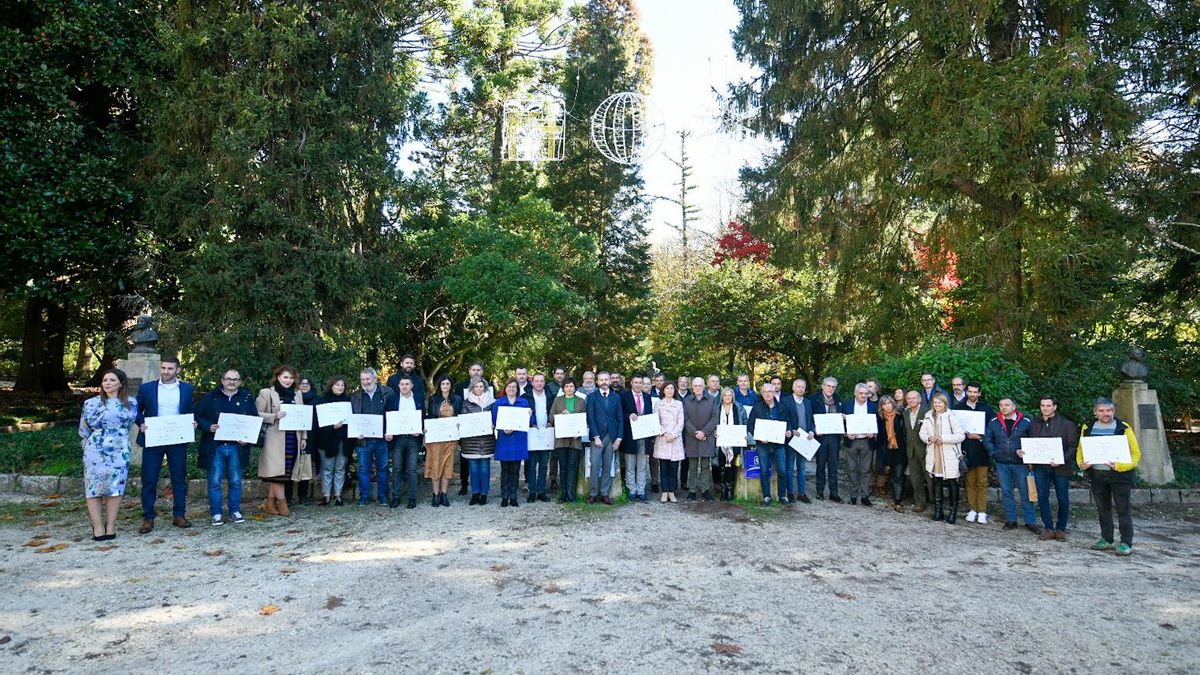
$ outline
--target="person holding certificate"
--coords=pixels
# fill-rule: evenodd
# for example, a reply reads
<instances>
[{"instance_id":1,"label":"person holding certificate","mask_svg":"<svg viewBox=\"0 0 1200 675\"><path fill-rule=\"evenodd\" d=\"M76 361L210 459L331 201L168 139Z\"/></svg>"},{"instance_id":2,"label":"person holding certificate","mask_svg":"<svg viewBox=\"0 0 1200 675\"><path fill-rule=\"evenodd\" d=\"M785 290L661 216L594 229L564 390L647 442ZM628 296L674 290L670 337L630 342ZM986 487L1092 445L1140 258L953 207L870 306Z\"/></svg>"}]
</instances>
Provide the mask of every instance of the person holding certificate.
<instances>
[{"instance_id":1,"label":"person holding certificate","mask_svg":"<svg viewBox=\"0 0 1200 675\"><path fill-rule=\"evenodd\" d=\"M882 465L890 470L891 493L894 510L899 513L903 511L902 503L904 490L906 461L906 444L905 425L902 413L897 408L895 400L889 395L883 395L878 402L878 431L874 442Z\"/></svg>"},{"instance_id":2,"label":"person holding certificate","mask_svg":"<svg viewBox=\"0 0 1200 675\"><path fill-rule=\"evenodd\" d=\"M494 401L493 385L485 378L483 364L479 362L473 362L469 367L469 374L467 379L456 385L456 391L463 399L465 403L472 391L475 382L483 381L490 399ZM460 456L459 470L460 484L459 495L466 495L471 484L470 479L470 461L464 456Z\"/></svg>"},{"instance_id":3,"label":"person holding certificate","mask_svg":"<svg viewBox=\"0 0 1200 675\"><path fill-rule=\"evenodd\" d=\"M869 496L871 471L873 464L878 424L877 419L878 410L876 402L870 400L870 391L865 383L857 383L854 389L854 399L843 403L843 412L847 417L863 415L871 419L870 433L846 433L844 449L847 460L848 477L850 484L850 505L856 505L861 497L862 506L871 507ZM861 420L861 416L854 419Z\"/></svg>"},{"instance_id":4,"label":"person holding certificate","mask_svg":"<svg viewBox=\"0 0 1200 675\"><path fill-rule=\"evenodd\" d=\"M682 438L685 421L683 406L677 394L676 384L666 381L663 386L661 398L655 403L659 417L662 434L655 439L654 456L659 460L660 466L661 494L660 501L664 503L677 501L675 492L678 487L679 465L685 454Z\"/></svg>"},{"instance_id":5,"label":"person holding certificate","mask_svg":"<svg viewBox=\"0 0 1200 675\"><path fill-rule=\"evenodd\" d=\"M582 454L582 443L579 436L570 436L555 439L557 461L559 472L558 481L560 492L558 502L563 503L575 501L579 467ZM571 378L566 378L561 385L561 394L555 398L551 408L549 424L553 426L555 417L561 414L586 414L586 398L576 392L576 382Z\"/></svg>"},{"instance_id":6,"label":"person holding certificate","mask_svg":"<svg viewBox=\"0 0 1200 675\"><path fill-rule=\"evenodd\" d=\"M418 464L422 433L412 433L392 434L391 462L392 466L391 488L389 508L397 508L401 501L401 483L407 483L407 509L415 508L420 476ZM390 410L395 411L415 411L419 417L423 415L425 404L423 398L418 398L414 393L412 377L401 372L396 381L399 390L394 398Z\"/></svg>"},{"instance_id":7,"label":"person holding certificate","mask_svg":"<svg viewBox=\"0 0 1200 675\"><path fill-rule=\"evenodd\" d=\"M221 526L224 522L221 502L222 492L222 480L228 476L228 508L230 521L243 524L246 520L241 512L242 482L242 468L248 465L250 445L244 441L215 440L221 414L254 416L258 414L250 392L240 386L242 381L240 374L237 370L230 369L222 375L220 386L205 395L196 406L195 417L201 431L198 464L207 471L207 489L212 526Z\"/></svg>"},{"instance_id":8,"label":"person holding certificate","mask_svg":"<svg viewBox=\"0 0 1200 675\"><path fill-rule=\"evenodd\" d=\"M357 443L358 487L358 506L364 506L371 500L372 468L374 468L375 484L375 498L380 506L387 505L389 495L388 456L388 444L392 437L385 434L384 438L351 438L351 442ZM377 371L372 367L366 367L360 373L360 389L352 394L350 398L352 414L373 415L386 419L386 411L393 409L395 392L388 387L379 383Z\"/></svg>"},{"instance_id":9,"label":"person holding certificate","mask_svg":"<svg viewBox=\"0 0 1200 675\"><path fill-rule=\"evenodd\" d=\"M496 428L495 458L501 463L501 488L502 500L501 507L519 507L519 484L521 463L529 458L528 447L528 432ZM504 385L504 395L498 399L492 409L492 423L495 427L501 410L508 407L524 409L532 425L533 417L529 401L519 395L520 386L516 378L509 378Z\"/></svg>"},{"instance_id":10,"label":"person holding certificate","mask_svg":"<svg viewBox=\"0 0 1200 675\"><path fill-rule=\"evenodd\" d=\"M496 439L492 432L482 435L460 438L460 455L468 461L471 496L470 506L486 504L490 488L491 460L495 453ZM491 413L495 403L490 385L483 379L471 381L470 389L464 401L461 414L471 414L483 412Z\"/></svg>"},{"instance_id":11,"label":"person holding certificate","mask_svg":"<svg viewBox=\"0 0 1200 675\"><path fill-rule=\"evenodd\" d=\"M745 447L745 435L733 443L729 439L717 438L717 463L713 470L714 474L714 482L721 485L721 501L733 501L736 484L738 458ZM720 402L717 413L718 419L718 427L730 425L742 426L746 425L746 414L741 405L736 402L733 388L726 387L721 391Z\"/></svg>"},{"instance_id":12,"label":"person holding certificate","mask_svg":"<svg viewBox=\"0 0 1200 675\"><path fill-rule=\"evenodd\" d=\"M1053 397L1043 396L1039 401L1040 415L1031 422L1028 438L1059 439L1063 453L1063 463L1040 464L1032 465L1038 494L1038 506L1044 530L1038 539L1065 541L1070 508L1069 495L1069 481L1074 472L1073 451L1078 441L1078 432L1074 423L1058 414L1058 403ZM1057 500L1057 519L1052 521L1049 491L1052 484Z\"/></svg>"},{"instance_id":13,"label":"person holding certificate","mask_svg":"<svg viewBox=\"0 0 1200 675\"><path fill-rule=\"evenodd\" d=\"M926 443L925 472L934 478L934 511L933 520L955 524L959 495L958 479L960 475L959 464L962 454L960 445L965 436L960 424L949 409L948 396L939 390L932 395L931 406L920 428L920 439ZM945 491L948 486L950 494L949 512L944 511Z\"/></svg>"},{"instance_id":14,"label":"person holding certificate","mask_svg":"<svg viewBox=\"0 0 1200 675\"><path fill-rule=\"evenodd\" d=\"M315 404L319 397L311 378L301 375L298 381L297 388L301 396L300 404L313 407L311 429L315 430L319 427L316 415ZM297 482L289 481L286 485L286 496L288 504L292 504L293 486L301 504L306 506L310 504L310 496L314 489L314 480L301 480ZM311 463L311 473L314 477L319 475L320 469L320 457L315 453L308 451L305 455Z\"/></svg>"},{"instance_id":15,"label":"person holding certificate","mask_svg":"<svg viewBox=\"0 0 1200 675\"><path fill-rule=\"evenodd\" d=\"M785 406L797 424L793 435L803 435L810 440L815 439L813 412L813 403L807 396L807 381L803 378L795 378L792 382L792 394L782 396L781 404ZM787 497L790 502L799 501L810 505L811 501L807 494L807 459L800 453L790 448L785 452L790 478Z\"/></svg>"},{"instance_id":16,"label":"person holding certificate","mask_svg":"<svg viewBox=\"0 0 1200 675\"><path fill-rule=\"evenodd\" d=\"M843 502L838 493L838 479L839 457L842 440L839 434L819 434L815 437L821 443L815 457L817 466L816 477L816 498L823 501L826 483L828 483L830 501L837 503ZM825 377L822 382L822 387L812 398L813 414L829 414L842 413L842 403L836 396L838 385L837 378Z\"/></svg>"},{"instance_id":17,"label":"person holding certificate","mask_svg":"<svg viewBox=\"0 0 1200 675\"><path fill-rule=\"evenodd\" d=\"M631 424L635 420L640 416L653 413L653 398L643 390L649 379L634 374L630 379L630 390L620 392L620 398L624 414L623 435L626 440L621 447L622 454L626 455L625 483L629 493L629 500L647 503L646 490L649 474L649 456L652 452L653 437L634 439Z\"/></svg>"},{"instance_id":18,"label":"person holding certificate","mask_svg":"<svg viewBox=\"0 0 1200 675\"><path fill-rule=\"evenodd\" d=\"M927 445L920 435L920 430L928 410L923 404L919 391L911 390L905 396L905 407L902 413L905 425L906 455L909 477L913 492L914 512L923 513L927 507L928 500L933 498L933 477L925 470Z\"/></svg>"},{"instance_id":19,"label":"person holding certificate","mask_svg":"<svg viewBox=\"0 0 1200 675\"><path fill-rule=\"evenodd\" d=\"M338 422L328 426L317 426L315 432L318 451L321 457L321 480L323 496L320 506L343 506L342 493L346 476L346 467L351 447L347 432L347 425L343 422ZM317 402L318 404L339 403L348 403L350 398L347 392L348 386L346 379L340 376L336 376L328 381L324 394Z\"/></svg>"},{"instance_id":20,"label":"person holding certificate","mask_svg":"<svg viewBox=\"0 0 1200 675\"><path fill-rule=\"evenodd\" d=\"M1002 502L1005 515L1005 530L1017 528L1017 505L1013 497L1013 489L1017 488L1021 504L1021 515L1026 529L1036 534L1040 534L1033 503L1029 499L1028 477L1030 473L1020 454L1020 439L1028 435L1030 422L1016 407L1011 398L1003 398L998 401L999 414L987 424L984 439L984 444L996 466L1000 484Z\"/></svg>"},{"instance_id":21,"label":"person holding certificate","mask_svg":"<svg viewBox=\"0 0 1200 675\"><path fill-rule=\"evenodd\" d=\"M597 389L587 398L587 410L589 426L589 434L592 439L591 458L591 480L588 503L593 504L599 501L607 505L612 505L611 493L614 452L618 450L622 442L623 426L623 409L618 395L610 390L610 375L606 372L601 372L596 375Z\"/></svg>"},{"instance_id":22,"label":"person holding certificate","mask_svg":"<svg viewBox=\"0 0 1200 675\"><path fill-rule=\"evenodd\" d=\"M425 477L431 480L433 497L431 505L449 507L448 491L449 485L454 476L455 457L459 442L453 441L426 442ZM451 379L445 375L440 375L435 382L433 395L430 399L426 417L439 419L455 417L462 412L463 399L455 392Z\"/></svg>"},{"instance_id":23,"label":"person holding certificate","mask_svg":"<svg viewBox=\"0 0 1200 675\"><path fill-rule=\"evenodd\" d=\"M760 399L755 404L747 421L749 434L754 435L759 422L768 420L785 422L786 426L783 443L763 440L766 435L761 433L756 436L760 463L760 479L762 487L764 505L769 505L771 501L770 479L772 464L777 479L779 500L783 505L790 504L786 495L789 482L785 457L787 439L791 438L793 431L798 425L788 409L783 406L776 400L774 386L769 383L762 384Z\"/></svg>"},{"instance_id":24,"label":"person holding certificate","mask_svg":"<svg viewBox=\"0 0 1200 675\"><path fill-rule=\"evenodd\" d=\"M547 485L551 449L532 449L528 450L527 472L528 502L540 501L548 502ZM550 427L550 411L555 398L546 387L546 379L543 373L538 372L533 375L529 391L524 397L534 412L534 427L544 434Z\"/></svg>"},{"instance_id":25,"label":"person holding certificate","mask_svg":"<svg viewBox=\"0 0 1200 675\"><path fill-rule=\"evenodd\" d=\"M696 492L701 491L706 501L712 501L712 458L716 451L715 429L718 423L717 410L720 404L716 398L708 395L705 389L705 379L696 376L691 383L691 395L683 403L685 420L684 431L685 454L689 465L688 476L688 500L693 501L697 499Z\"/></svg>"},{"instance_id":26,"label":"person holding certificate","mask_svg":"<svg viewBox=\"0 0 1200 675\"><path fill-rule=\"evenodd\" d=\"M157 496L157 486L164 456L167 461L173 497L172 512L174 526L184 528L192 527L186 516L187 479L186 471L187 443L147 447L145 418L151 417L193 414L194 387L178 379L180 364L178 358L166 355L160 363L160 380L141 384L137 396L137 415L136 422L139 426L138 444L143 448L141 478L141 498L143 521L138 532L145 535L153 530L155 522L155 504Z\"/></svg>"},{"instance_id":27,"label":"person holding certificate","mask_svg":"<svg viewBox=\"0 0 1200 675\"><path fill-rule=\"evenodd\" d=\"M85 401L80 417L79 434L82 440L85 498L94 541L108 541L116 538L115 527L121 499L125 492L130 456L130 430L137 416L137 402L127 395L127 375L119 369L111 369L101 376L101 394Z\"/></svg>"},{"instance_id":28,"label":"person holding certificate","mask_svg":"<svg viewBox=\"0 0 1200 675\"><path fill-rule=\"evenodd\" d=\"M966 490L966 499L969 509L965 521L987 524L988 488L988 472L991 465L991 458L982 440L982 435L964 430L967 436L962 445L967 464L968 470L964 479ZM984 428L995 416L995 412L989 404L981 400L981 387L976 382L966 385L963 401L952 404L953 410L984 413ZM954 378L956 383L961 378Z\"/></svg>"},{"instance_id":29,"label":"person holding certificate","mask_svg":"<svg viewBox=\"0 0 1200 675\"><path fill-rule=\"evenodd\" d=\"M263 418L265 433L263 448L259 458L258 475L268 486L268 496L262 507L263 512L271 515L290 516L290 510L287 502L286 485L290 479L294 465L306 447L307 431L284 431L279 428L279 421L285 418L287 413L280 408L281 404L300 404L303 399L296 385L299 379L297 370L289 365L280 365L275 370L267 388L261 389L256 399L256 406L259 416ZM305 455L302 461L310 461Z\"/></svg>"},{"instance_id":30,"label":"person holding certificate","mask_svg":"<svg viewBox=\"0 0 1200 675\"><path fill-rule=\"evenodd\" d=\"M1117 514L1121 543L1115 547L1116 554L1122 556L1132 555L1133 527L1130 504L1130 497L1134 479L1133 472L1140 460L1140 448L1132 427L1115 416L1115 406L1112 400L1101 397L1094 402L1094 419L1082 427L1080 442L1076 455L1077 464L1086 472L1091 484L1093 502L1097 507L1102 537L1092 545L1092 549L1104 551L1114 550L1113 514L1114 506ZM1131 461L1100 464L1092 464L1087 461L1084 449L1086 437L1122 436L1128 445Z\"/></svg>"}]
</instances>

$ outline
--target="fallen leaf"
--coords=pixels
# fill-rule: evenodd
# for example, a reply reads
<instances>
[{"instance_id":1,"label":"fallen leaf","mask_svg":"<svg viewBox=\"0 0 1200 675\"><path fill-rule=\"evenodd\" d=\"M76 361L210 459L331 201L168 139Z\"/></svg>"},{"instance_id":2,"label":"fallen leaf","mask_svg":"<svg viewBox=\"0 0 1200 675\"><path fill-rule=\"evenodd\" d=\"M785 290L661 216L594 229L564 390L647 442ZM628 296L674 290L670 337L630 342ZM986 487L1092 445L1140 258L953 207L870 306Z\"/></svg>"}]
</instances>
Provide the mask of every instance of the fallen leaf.
<instances>
[{"instance_id":1,"label":"fallen leaf","mask_svg":"<svg viewBox=\"0 0 1200 675\"><path fill-rule=\"evenodd\" d=\"M269 604L264 606L260 609L260 615L269 616L279 612L281 608L277 605L273 604Z\"/></svg>"},{"instance_id":2,"label":"fallen leaf","mask_svg":"<svg viewBox=\"0 0 1200 675\"><path fill-rule=\"evenodd\" d=\"M279 570L281 574L288 575L298 573L299 570L296 568L286 567Z\"/></svg>"},{"instance_id":3,"label":"fallen leaf","mask_svg":"<svg viewBox=\"0 0 1200 675\"><path fill-rule=\"evenodd\" d=\"M26 542L23 546L26 547L40 547L46 544L48 538L33 538Z\"/></svg>"},{"instance_id":4,"label":"fallen leaf","mask_svg":"<svg viewBox=\"0 0 1200 675\"><path fill-rule=\"evenodd\" d=\"M544 587L544 592L549 593L561 593L562 589L556 583L551 582Z\"/></svg>"},{"instance_id":5,"label":"fallen leaf","mask_svg":"<svg viewBox=\"0 0 1200 675\"><path fill-rule=\"evenodd\" d=\"M186 536L195 537L195 536L199 536L202 532L195 530L186 533Z\"/></svg>"},{"instance_id":6,"label":"fallen leaf","mask_svg":"<svg viewBox=\"0 0 1200 675\"><path fill-rule=\"evenodd\" d=\"M162 544L165 540L159 538L150 541L149 544L154 545Z\"/></svg>"},{"instance_id":7,"label":"fallen leaf","mask_svg":"<svg viewBox=\"0 0 1200 675\"><path fill-rule=\"evenodd\" d=\"M70 545L66 543L60 543L56 544L42 548L35 549L34 553L45 553L56 552L66 548Z\"/></svg>"},{"instance_id":8,"label":"fallen leaf","mask_svg":"<svg viewBox=\"0 0 1200 675\"><path fill-rule=\"evenodd\" d=\"M182 544L173 546L174 550L186 550L188 546L184 545L180 545Z\"/></svg>"},{"instance_id":9,"label":"fallen leaf","mask_svg":"<svg viewBox=\"0 0 1200 675\"><path fill-rule=\"evenodd\" d=\"M1044 594L1051 596L1056 596L1060 595L1058 591L1052 588L1043 588L1042 590Z\"/></svg>"},{"instance_id":10,"label":"fallen leaf","mask_svg":"<svg viewBox=\"0 0 1200 675\"><path fill-rule=\"evenodd\" d=\"M273 543L269 545L273 547L278 547L286 545L286 542L280 541L278 541Z\"/></svg>"},{"instance_id":11,"label":"fallen leaf","mask_svg":"<svg viewBox=\"0 0 1200 675\"><path fill-rule=\"evenodd\" d=\"M115 549L117 547L114 545L102 545L96 547L95 550L100 551L107 551Z\"/></svg>"},{"instance_id":12,"label":"fallen leaf","mask_svg":"<svg viewBox=\"0 0 1200 675\"><path fill-rule=\"evenodd\" d=\"M206 551L202 554L209 557L215 557L223 555L224 553L223 549L214 549L216 550Z\"/></svg>"},{"instance_id":13,"label":"fallen leaf","mask_svg":"<svg viewBox=\"0 0 1200 675\"><path fill-rule=\"evenodd\" d=\"M739 645L727 643L713 643L711 646L713 650L720 654L732 654L734 655L742 653L742 649Z\"/></svg>"},{"instance_id":14,"label":"fallen leaf","mask_svg":"<svg viewBox=\"0 0 1200 675\"><path fill-rule=\"evenodd\" d=\"M252 517L253 520L261 522L267 520L267 516L263 514L254 514Z\"/></svg>"},{"instance_id":15,"label":"fallen leaf","mask_svg":"<svg viewBox=\"0 0 1200 675\"><path fill-rule=\"evenodd\" d=\"M848 600L852 600L857 599L855 595L845 592L837 591L839 592L835 592L835 596L841 599Z\"/></svg>"},{"instance_id":16,"label":"fallen leaf","mask_svg":"<svg viewBox=\"0 0 1200 675\"><path fill-rule=\"evenodd\" d=\"M340 597L336 596L328 596L328 598L325 607L328 611L345 605L344 599Z\"/></svg>"},{"instance_id":17,"label":"fallen leaf","mask_svg":"<svg viewBox=\"0 0 1200 675\"><path fill-rule=\"evenodd\" d=\"M47 495L44 499L51 500L60 499L64 496L60 493L52 493L54 494Z\"/></svg>"},{"instance_id":18,"label":"fallen leaf","mask_svg":"<svg viewBox=\"0 0 1200 675\"><path fill-rule=\"evenodd\" d=\"M1169 623L1162 623L1161 622L1160 627L1168 630L1176 630L1177 628L1178 627L1173 624Z\"/></svg>"},{"instance_id":19,"label":"fallen leaf","mask_svg":"<svg viewBox=\"0 0 1200 675\"><path fill-rule=\"evenodd\" d=\"M285 531L287 532L285 533L293 534L297 534L302 533L302 529L290 529Z\"/></svg>"},{"instance_id":20,"label":"fallen leaf","mask_svg":"<svg viewBox=\"0 0 1200 675\"><path fill-rule=\"evenodd\" d=\"M499 572L508 570L512 566L505 564L499 564L495 565L491 565L489 569L494 572Z\"/></svg>"},{"instance_id":21,"label":"fallen leaf","mask_svg":"<svg viewBox=\"0 0 1200 675\"><path fill-rule=\"evenodd\" d=\"M5 644L10 643L12 639L10 635L6 635L2 637L0 637L0 644Z\"/></svg>"}]
</instances>

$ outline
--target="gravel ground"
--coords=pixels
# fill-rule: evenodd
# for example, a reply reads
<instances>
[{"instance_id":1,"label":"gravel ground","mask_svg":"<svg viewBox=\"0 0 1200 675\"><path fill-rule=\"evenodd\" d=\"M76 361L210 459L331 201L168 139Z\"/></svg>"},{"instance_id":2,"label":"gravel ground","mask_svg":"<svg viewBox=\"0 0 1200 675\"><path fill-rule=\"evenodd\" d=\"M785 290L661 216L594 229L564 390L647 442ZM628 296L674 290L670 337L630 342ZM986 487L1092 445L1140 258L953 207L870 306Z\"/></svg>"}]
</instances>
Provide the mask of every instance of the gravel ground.
<instances>
[{"instance_id":1,"label":"gravel ground","mask_svg":"<svg viewBox=\"0 0 1200 675\"><path fill-rule=\"evenodd\" d=\"M622 505L615 508L522 504L520 508L470 507L458 497L451 508L388 509L379 507L299 508L294 516L212 528L198 503L190 530L173 529L164 515L151 535L137 536L138 508L128 499L116 542L92 543L81 502L9 499L0 506L0 668L5 672L379 672L716 672L720 671L853 672L1196 672L1200 671L1200 528L1195 507L1143 508L1135 513L1135 555L1127 559L1088 550L1098 531L1092 513L1080 512L1069 543L1040 542L1023 530L1004 532L999 525L941 524L915 514L823 503L787 509L713 503Z\"/></svg>"}]
</instances>

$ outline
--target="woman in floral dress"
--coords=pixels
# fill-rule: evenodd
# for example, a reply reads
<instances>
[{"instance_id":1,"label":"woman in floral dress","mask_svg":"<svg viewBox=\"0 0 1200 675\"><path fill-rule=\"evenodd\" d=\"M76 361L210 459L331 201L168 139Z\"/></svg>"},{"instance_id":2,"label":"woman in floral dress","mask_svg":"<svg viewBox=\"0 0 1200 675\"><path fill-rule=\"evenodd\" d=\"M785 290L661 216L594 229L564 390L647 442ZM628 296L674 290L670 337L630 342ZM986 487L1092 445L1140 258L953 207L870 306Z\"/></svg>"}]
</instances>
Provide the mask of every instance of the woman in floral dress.
<instances>
[{"instance_id":1,"label":"woman in floral dress","mask_svg":"<svg viewBox=\"0 0 1200 675\"><path fill-rule=\"evenodd\" d=\"M85 401L80 420L79 433L82 439L85 491L88 513L93 529L93 540L102 541L115 539L115 524L120 503L126 487L130 457L130 431L137 413L137 401L129 397L126 388L127 378L124 372L117 368L104 373L101 382L101 394Z\"/></svg>"}]
</instances>

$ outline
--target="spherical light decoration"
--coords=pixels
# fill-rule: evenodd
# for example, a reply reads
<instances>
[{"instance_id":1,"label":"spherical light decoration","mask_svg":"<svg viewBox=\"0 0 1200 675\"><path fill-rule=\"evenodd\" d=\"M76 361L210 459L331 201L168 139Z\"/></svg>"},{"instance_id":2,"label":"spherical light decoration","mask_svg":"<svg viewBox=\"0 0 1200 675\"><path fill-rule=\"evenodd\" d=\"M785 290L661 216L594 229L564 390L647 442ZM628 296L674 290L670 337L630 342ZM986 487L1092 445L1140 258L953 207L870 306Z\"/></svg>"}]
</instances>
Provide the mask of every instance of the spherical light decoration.
<instances>
[{"instance_id":1,"label":"spherical light decoration","mask_svg":"<svg viewBox=\"0 0 1200 675\"><path fill-rule=\"evenodd\" d=\"M634 92L622 92L607 97L592 114L590 136L593 144L604 157L614 162L627 165L637 164L658 150L663 140L665 128L659 110L644 96Z\"/></svg>"}]
</instances>

